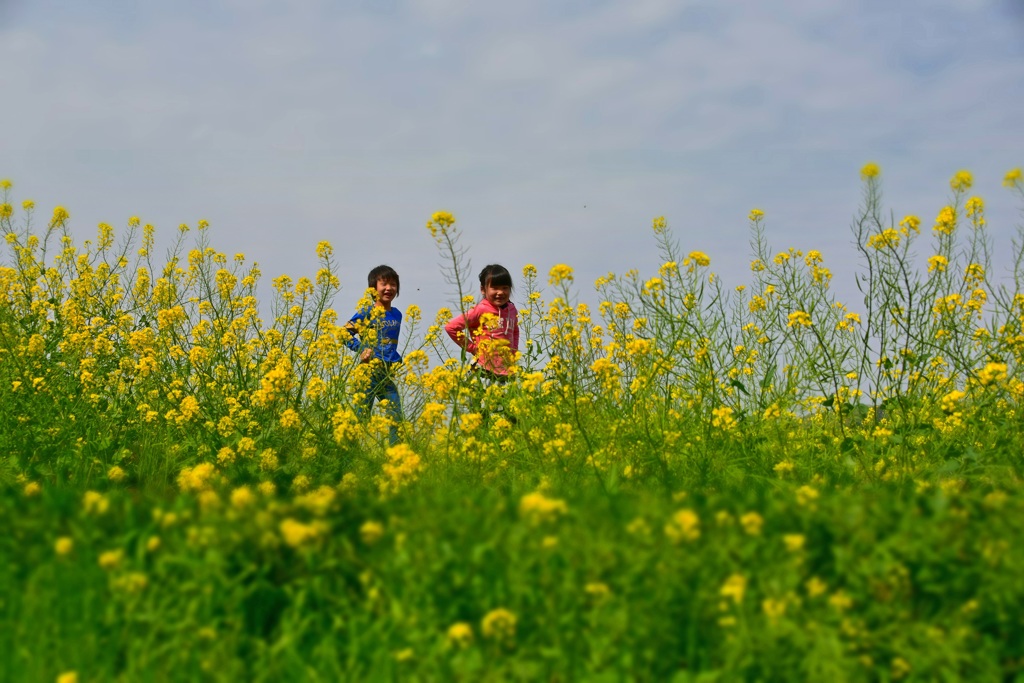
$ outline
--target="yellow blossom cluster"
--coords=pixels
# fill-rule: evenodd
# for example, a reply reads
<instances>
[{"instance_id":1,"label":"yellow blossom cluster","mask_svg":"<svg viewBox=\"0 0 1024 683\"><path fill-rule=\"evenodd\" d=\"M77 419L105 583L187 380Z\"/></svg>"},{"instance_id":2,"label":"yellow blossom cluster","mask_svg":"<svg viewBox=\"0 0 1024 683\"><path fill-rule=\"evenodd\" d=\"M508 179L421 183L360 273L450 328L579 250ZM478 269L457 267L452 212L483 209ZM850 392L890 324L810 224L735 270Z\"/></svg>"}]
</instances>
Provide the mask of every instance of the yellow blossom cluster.
<instances>
[{"instance_id":1,"label":"yellow blossom cluster","mask_svg":"<svg viewBox=\"0 0 1024 683\"><path fill-rule=\"evenodd\" d=\"M568 507L564 500L549 498L540 491L536 491L525 495L520 499L519 508L519 513L522 518L533 524L539 524L553 522L568 513Z\"/></svg>"},{"instance_id":2,"label":"yellow blossom cluster","mask_svg":"<svg viewBox=\"0 0 1024 683\"><path fill-rule=\"evenodd\" d=\"M488 612L481 621L481 632L485 638L501 643L510 644L516 636L516 628L518 620L515 614L506 608L497 608Z\"/></svg>"},{"instance_id":3,"label":"yellow blossom cluster","mask_svg":"<svg viewBox=\"0 0 1024 683\"><path fill-rule=\"evenodd\" d=\"M423 468L421 458L407 444L398 444L387 449L386 454L387 460L383 466L379 486L382 494L393 494L415 481Z\"/></svg>"},{"instance_id":4,"label":"yellow blossom cluster","mask_svg":"<svg viewBox=\"0 0 1024 683\"><path fill-rule=\"evenodd\" d=\"M696 541L701 536L700 525L700 519L696 512L691 509L681 509L675 513L666 524L664 530L666 537L675 543L688 542Z\"/></svg>"}]
</instances>

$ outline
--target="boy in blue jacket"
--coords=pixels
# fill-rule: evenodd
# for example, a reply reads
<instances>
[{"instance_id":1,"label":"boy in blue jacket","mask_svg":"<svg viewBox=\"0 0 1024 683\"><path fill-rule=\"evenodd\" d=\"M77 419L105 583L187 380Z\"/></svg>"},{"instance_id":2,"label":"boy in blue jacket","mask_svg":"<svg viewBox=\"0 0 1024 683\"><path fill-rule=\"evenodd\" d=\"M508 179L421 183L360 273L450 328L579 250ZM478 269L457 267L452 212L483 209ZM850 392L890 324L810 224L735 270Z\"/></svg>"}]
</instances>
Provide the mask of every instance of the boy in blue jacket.
<instances>
[{"instance_id":1,"label":"boy in blue jacket","mask_svg":"<svg viewBox=\"0 0 1024 683\"><path fill-rule=\"evenodd\" d=\"M351 350L359 353L360 363L369 364L369 384L364 404L356 409L361 416L368 415L376 399L386 399L387 413L392 422L389 431L391 446L398 442L398 424L403 419L400 397L394 381L394 369L403 361L398 349L402 312L391 305L399 293L400 285L398 273L389 266L381 265L372 269L368 275L368 288L374 289L375 303L360 310L346 323L345 328L351 335L348 345ZM368 330L374 330L372 342L360 338Z\"/></svg>"}]
</instances>

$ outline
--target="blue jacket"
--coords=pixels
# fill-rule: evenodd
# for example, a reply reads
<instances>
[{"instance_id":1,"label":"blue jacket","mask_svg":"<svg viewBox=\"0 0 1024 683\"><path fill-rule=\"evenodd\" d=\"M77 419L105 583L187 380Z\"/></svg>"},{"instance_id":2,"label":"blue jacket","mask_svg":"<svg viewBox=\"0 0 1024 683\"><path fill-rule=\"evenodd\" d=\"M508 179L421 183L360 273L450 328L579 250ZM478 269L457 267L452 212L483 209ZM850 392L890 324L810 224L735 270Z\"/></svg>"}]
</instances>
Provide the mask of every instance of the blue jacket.
<instances>
[{"instance_id":1,"label":"blue jacket","mask_svg":"<svg viewBox=\"0 0 1024 683\"><path fill-rule=\"evenodd\" d=\"M402 362L402 357L398 350L398 344L402 315L401 311L393 307L384 313L383 317L370 319L371 307L359 311L349 320L349 324L357 329L348 343L350 349L357 352L366 346L359 338L357 330L364 329L368 325L372 325L376 330L376 342L373 349L374 356L387 363Z\"/></svg>"}]
</instances>

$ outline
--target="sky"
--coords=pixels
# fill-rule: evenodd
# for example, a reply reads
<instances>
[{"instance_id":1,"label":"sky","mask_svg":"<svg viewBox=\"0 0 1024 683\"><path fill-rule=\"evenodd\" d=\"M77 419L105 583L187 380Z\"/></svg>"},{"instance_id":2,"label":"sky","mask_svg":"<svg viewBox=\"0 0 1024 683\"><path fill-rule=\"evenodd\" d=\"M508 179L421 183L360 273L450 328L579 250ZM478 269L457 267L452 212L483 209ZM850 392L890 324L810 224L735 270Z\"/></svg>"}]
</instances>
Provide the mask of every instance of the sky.
<instances>
[{"instance_id":1,"label":"sky","mask_svg":"<svg viewBox=\"0 0 1024 683\"><path fill-rule=\"evenodd\" d=\"M1006 258L1023 215L1019 201L1000 185L1007 170L1024 164L1024 0L682 0L473 2L469 0L180 0L167 4L134 0L0 0L0 177L13 181L13 200L34 199L43 218L58 204L68 208L75 236L90 237L101 221L123 230L130 216L139 216L169 238L179 224L209 220L212 246L259 262L265 277L314 275L316 243L328 239L336 249L343 289L334 304L342 313L360 297L368 269L385 262L402 274L399 308L417 303L427 315L454 301L425 224L435 210L453 212L474 273L488 263L501 263L517 275L528 262L544 273L557 263L573 265L581 300L589 300L596 277L635 268L652 277L660 264L650 220L664 214L683 251L703 250L728 286L749 282L749 210L762 209L771 247L821 250L838 295L857 311L851 222L863 195L858 171L867 161L881 165L885 203L896 218L917 213L927 228L950 196L949 177L963 168L974 173L976 193L984 197L996 256Z\"/></svg>"}]
</instances>

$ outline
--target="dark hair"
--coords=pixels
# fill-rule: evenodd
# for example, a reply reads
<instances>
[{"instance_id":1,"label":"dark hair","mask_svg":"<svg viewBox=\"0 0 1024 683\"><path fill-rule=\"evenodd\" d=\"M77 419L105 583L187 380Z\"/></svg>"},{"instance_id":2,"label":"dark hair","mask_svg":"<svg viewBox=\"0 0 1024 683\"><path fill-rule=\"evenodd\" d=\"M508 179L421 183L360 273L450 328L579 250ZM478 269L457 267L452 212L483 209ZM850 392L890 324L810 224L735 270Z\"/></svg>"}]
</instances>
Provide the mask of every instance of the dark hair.
<instances>
[{"instance_id":1,"label":"dark hair","mask_svg":"<svg viewBox=\"0 0 1024 683\"><path fill-rule=\"evenodd\" d=\"M482 289L488 285L495 287L506 287L513 288L512 278L508 270L502 266L497 264L491 264L484 267L479 276L481 288Z\"/></svg>"},{"instance_id":2,"label":"dark hair","mask_svg":"<svg viewBox=\"0 0 1024 683\"><path fill-rule=\"evenodd\" d=\"M376 288L378 281L383 280L386 282L390 281L394 283L396 288L396 293L400 292L400 282L398 273L392 268L386 265L379 265L370 271L367 279L369 288Z\"/></svg>"}]
</instances>

